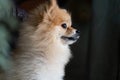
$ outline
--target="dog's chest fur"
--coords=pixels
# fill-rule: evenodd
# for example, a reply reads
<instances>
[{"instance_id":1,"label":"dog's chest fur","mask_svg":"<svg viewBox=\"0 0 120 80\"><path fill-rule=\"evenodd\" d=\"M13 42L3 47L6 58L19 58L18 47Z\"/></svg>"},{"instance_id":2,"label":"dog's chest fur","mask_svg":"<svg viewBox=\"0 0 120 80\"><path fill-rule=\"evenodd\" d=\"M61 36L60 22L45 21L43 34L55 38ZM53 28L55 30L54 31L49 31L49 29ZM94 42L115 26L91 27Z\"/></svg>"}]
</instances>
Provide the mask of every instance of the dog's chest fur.
<instances>
[{"instance_id":1,"label":"dog's chest fur","mask_svg":"<svg viewBox=\"0 0 120 80\"><path fill-rule=\"evenodd\" d=\"M33 52L23 52L23 54L16 56L15 66L13 68L12 72L13 72L11 76L11 72L8 78L8 80L63 80L64 74L64 69L67 62L68 62L71 55L70 52L69 47L64 45L58 44L54 44L56 45L52 45L48 50L40 51L42 50L38 51L38 49L32 49ZM44 54L46 55L41 55Z\"/></svg>"}]
</instances>

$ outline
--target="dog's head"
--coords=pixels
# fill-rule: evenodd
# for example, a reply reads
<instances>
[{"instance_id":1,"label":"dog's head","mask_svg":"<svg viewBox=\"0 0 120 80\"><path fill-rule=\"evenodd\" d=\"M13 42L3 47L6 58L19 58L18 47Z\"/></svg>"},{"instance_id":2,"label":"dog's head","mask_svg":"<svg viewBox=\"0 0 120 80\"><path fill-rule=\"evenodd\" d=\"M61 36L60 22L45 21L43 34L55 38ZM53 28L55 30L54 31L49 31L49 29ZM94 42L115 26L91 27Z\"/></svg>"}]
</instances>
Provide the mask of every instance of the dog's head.
<instances>
[{"instance_id":1,"label":"dog's head","mask_svg":"<svg viewBox=\"0 0 120 80\"><path fill-rule=\"evenodd\" d=\"M32 26L37 26L37 31L35 31L40 33L40 35L45 35L46 33L50 35L47 36L53 36L50 38L52 38L56 39L60 41L64 44L67 44L68 45L73 43L76 42L79 37L80 32L72 27L70 26L72 25L71 21L71 17L69 13L64 9L59 8L56 2L56 0L45 0L47 1L43 1L45 2L39 6L34 12L35 13L31 13L34 15L30 16L31 18L32 16L30 24L34 25Z\"/></svg>"}]
</instances>

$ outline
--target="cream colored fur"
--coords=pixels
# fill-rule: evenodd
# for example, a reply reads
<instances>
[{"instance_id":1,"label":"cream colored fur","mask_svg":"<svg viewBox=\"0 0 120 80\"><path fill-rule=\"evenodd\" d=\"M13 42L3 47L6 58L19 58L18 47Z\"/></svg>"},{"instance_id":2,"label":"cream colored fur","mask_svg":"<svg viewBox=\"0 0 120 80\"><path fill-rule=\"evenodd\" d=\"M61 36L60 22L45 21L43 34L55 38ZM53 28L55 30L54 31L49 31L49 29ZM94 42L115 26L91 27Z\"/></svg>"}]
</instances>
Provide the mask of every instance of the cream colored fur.
<instances>
[{"instance_id":1,"label":"cream colored fur","mask_svg":"<svg viewBox=\"0 0 120 80\"><path fill-rule=\"evenodd\" d=\"M16 54L18 54L15 58L15 64L13 68L14 72L11 76L10 74L8 80L64 80L62 79L64 75L64 68L66 63L68 62L71 55L70 56L70 51L68 46L66 45L61 44L59 41L52 41L52 36L50 37L49 35L50 39L44 40L40 42L39 40L35 39L35 37L39 38L37 36L33 36L32 35L30 40L28 37L29 36L30 38L30 35L25 34L27 35L25 36L23 36L25 40L22 41L24 42L21 42L19 46L21 47L21 50ZM42 37L42 36L43 35L39 36ZM33 40L33 41L31 40L32 38Z\"/></svg>"},{"instance_id":2,"label":"cream colored fur","mask_svg":"<svg viewBox=\"0 0 120 80\"><path fill-rule=\"evenodd\" d=\"M61 39L61 36L64 35L71 36L69 35L75 34L75 28L74 30L71 26L71 20L70 16L67 12L67 11L58 7L55 0L51 0L51 4L50 5L47 1L45 4L42 4L35 10L33 12L26 21L22 24L22 28L20 30L20 37L18 43L18 45L16 51L14 51L13 60L13 67L7 73L6 79L9 80L63 80L64 74L64 70L65 66L68 62L71 55L69 47L69 43ZM62 22L63 23L65 23L69 26L68 27L66 30L61 27Z\"/></svg>"}]
</instances>

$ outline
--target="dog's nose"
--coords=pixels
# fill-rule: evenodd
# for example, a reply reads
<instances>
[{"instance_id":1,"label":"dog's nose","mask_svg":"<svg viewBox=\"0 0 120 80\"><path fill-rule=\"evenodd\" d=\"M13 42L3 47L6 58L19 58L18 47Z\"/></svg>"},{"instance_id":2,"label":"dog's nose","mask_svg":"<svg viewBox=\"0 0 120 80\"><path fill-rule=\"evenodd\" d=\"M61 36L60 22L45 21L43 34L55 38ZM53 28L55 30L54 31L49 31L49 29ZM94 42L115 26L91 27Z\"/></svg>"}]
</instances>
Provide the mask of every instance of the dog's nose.
<instances>
[{"instance_id":1,"label":"dog's nose","mask_svg":"<svg viewBox=\"0 0 120 80\"><path fill-rule=\"evenodd\" d=\"M80 34L80 31L78 30L75 31L77 32L75 33Z\"/></svg>"}]
</instances>

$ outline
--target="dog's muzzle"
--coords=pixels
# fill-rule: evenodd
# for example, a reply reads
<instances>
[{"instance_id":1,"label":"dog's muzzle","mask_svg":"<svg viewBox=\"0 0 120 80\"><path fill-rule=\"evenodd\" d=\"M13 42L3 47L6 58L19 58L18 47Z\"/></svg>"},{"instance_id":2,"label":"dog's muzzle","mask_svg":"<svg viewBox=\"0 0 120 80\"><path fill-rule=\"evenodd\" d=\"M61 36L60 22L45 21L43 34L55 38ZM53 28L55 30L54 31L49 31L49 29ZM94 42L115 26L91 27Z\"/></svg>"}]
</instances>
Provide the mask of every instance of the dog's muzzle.
<instances>
[{"instance_id":1,"label":"dog's muzzle","mask_svg":"<svg viewBox=\"0 0 120 80\"><path fill-rule=\"evenodd\" d=\"M80 35L80 31L78 29L75 34L69 37L65 36L62 36L62 39L66 40L75 41L79 39Z\"/></svg>"}]
</instances>

